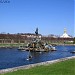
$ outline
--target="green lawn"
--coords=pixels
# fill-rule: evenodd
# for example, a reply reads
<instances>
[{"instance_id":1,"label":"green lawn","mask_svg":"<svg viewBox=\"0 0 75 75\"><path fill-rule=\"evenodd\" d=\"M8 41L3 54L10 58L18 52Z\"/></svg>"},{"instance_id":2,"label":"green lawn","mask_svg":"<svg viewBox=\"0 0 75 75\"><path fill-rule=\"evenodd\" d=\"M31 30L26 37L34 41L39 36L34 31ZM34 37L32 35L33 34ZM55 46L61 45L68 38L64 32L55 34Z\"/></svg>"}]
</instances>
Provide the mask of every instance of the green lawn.
<instances>
[{"instance_id":1,"label":"green lawn","mask_svg":"<svg viewBox=\"0 0 75 75\"><path fill-rule=\"evenodd\" d=\"M65 60L67 61L57 63L44 66L39 66L28 69L23 70L19 70L14 72L3 74L1 75L75 75L75 59L70 59L72 60Z\"/></svg>"},{"instance_id":2,"label":"green lawn","mask_svg":"<svg viewBox=\"0 0 75 75\"><path fill-rule=\"evenodd\" d=\"M9 44L11 43L7 44L8 43L2 44L0 42L0 47L17 47L22 46L27 44L22 43L18 44L20 43Z\"/></svg>"}]
</instances>

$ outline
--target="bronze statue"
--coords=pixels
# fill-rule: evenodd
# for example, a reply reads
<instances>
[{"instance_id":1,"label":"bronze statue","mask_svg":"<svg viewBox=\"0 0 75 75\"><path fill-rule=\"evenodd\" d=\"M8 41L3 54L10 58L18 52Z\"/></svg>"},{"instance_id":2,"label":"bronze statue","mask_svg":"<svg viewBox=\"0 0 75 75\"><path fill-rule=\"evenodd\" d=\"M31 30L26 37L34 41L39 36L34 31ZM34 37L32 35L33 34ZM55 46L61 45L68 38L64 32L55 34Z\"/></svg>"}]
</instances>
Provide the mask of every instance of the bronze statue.
<instances>
[{"instance_id":1,"label":"bronze statue","mask_svg":"<svg viewBox=\"0 0 75 75\"><path fill-rule=\"evenodd\" d=\"M36 28L35 34L38 35L38 28Z\"/></svg>"}]
</instances>

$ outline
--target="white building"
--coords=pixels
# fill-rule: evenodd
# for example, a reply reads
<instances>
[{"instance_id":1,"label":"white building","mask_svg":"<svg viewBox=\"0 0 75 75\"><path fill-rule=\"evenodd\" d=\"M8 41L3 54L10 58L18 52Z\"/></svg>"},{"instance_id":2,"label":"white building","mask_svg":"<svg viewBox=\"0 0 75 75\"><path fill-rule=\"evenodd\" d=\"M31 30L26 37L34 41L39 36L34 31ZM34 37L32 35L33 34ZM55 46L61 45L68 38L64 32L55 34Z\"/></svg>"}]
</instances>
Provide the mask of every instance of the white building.
<instances>
[{"instance_id":1,"label":"white building","mask_svg":"<svg viewBox=\"0 0 75 75\"><path fill-rule=\"evenodd\" d=\"M36 38L36 34L30 33L26 33L21 35L22 36L26 36L28 38ZM38 38L41 39L42 35L40 34L38 34Z\"/></svg>"},{"instance_id":2,"label":"white building","mask_svg":"<svg viewBox=\"0 0 75 75\"><path fill-rule=\"evenodd\" d=\"M61 38L71 38L67 33L67 32L66 28L64 28L64 32L62 36L59 37Z\"/></svg>"}]
</instances>

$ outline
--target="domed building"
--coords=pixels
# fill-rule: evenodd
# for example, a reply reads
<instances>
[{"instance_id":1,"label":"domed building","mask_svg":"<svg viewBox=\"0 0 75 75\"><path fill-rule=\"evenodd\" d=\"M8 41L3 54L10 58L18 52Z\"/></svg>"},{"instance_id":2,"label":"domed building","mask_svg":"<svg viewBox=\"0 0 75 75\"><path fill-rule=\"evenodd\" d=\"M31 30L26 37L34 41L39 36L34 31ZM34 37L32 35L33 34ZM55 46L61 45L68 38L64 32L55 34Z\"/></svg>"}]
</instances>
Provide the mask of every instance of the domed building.
<instances>
[{"instance_id":1,"label":"domed building","mask_svg":"<svg viewBox=\"0 0 75 75\"><path fill-rule=\"evenodd\" d=\"M67 32L66 28L64 28L64 32L62 36L59 37L61 38L71 38L67 33Z\"/></svg>"}]
</instances>

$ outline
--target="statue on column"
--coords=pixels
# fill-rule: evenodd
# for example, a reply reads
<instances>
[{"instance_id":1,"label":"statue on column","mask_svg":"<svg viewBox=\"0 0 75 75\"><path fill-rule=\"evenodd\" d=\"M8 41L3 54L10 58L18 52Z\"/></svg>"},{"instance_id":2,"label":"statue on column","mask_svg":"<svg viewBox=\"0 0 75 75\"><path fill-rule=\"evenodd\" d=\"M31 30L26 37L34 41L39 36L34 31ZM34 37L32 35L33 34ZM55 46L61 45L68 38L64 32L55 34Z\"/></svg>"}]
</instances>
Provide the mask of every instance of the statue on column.
<instances>
[{"instance_id":1,"label":"statue on column","mask_svg":"<svg viewBox=\"0 0 75 75\"><path fill-rule=\"evenodd\" d=\"M36 28L35 34L38 35L38 28Z\"/></svg>"}]
</instances>

